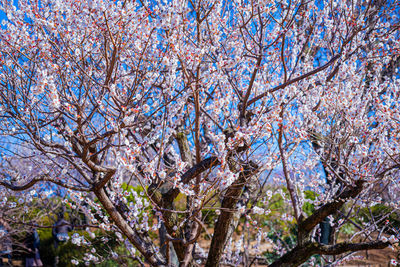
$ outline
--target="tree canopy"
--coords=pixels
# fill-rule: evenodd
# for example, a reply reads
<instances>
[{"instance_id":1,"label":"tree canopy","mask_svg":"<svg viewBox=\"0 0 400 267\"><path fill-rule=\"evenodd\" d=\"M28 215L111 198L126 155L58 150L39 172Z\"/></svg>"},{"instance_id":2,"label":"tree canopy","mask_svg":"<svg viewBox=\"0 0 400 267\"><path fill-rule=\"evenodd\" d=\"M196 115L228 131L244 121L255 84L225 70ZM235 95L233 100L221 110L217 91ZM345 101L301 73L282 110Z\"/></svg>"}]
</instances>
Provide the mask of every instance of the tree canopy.
<instances>
[{"instance_id":1,"label":"tree canopy","mask_svg":"<svg viewBox=\"0 0 400 267\"><path fill-rule=\"evenodd\" d=\"M278 0L274 1L212 1L198 0L148 1L68 0L20 1L16 4L1 0L0 9L7 15L0 28L0 143L2 156L0 162L0 198L38 187L64 187L70 205L86 214L91 222L105 230L120 233L135 253L153 266L192 266L202 263L209 267L224 264L252 264L241 249L249 246L247 241L239 243L237 253L233 252L235 229L251 229L251 234L239 231L239 240L271 242L279 253L269 266L298 266L316 255L347 255L360 250L384 248L396 243L398 230L388 218L398 212L400 152L400 83L399 2L389 0L331 1ZM271 239L260 220L272 220L270 207L274 195L280 195L288 209L280 214L280 220L295 227L295 243L287 246ZM208 213L216 214L210 244L205 253L197 253ZM339 235L348 224L356 229L352 236L340 240ZM325 261L335 262L343 258L329 257ZM178 198L184 199L184 205L178 205ZM262 258L265 251L260 251L257 256ZM329 231L322 230L326 223Z\"/></svg>"}]
</instances>

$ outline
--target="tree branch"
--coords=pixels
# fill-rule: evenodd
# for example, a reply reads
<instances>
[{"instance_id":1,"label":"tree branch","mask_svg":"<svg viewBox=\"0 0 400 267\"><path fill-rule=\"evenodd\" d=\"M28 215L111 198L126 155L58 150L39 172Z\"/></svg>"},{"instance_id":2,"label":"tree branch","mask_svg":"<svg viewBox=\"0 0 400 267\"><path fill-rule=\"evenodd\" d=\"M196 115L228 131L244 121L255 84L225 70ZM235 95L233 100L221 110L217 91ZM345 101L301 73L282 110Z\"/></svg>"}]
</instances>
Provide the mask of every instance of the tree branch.
<instances>
[{"instance_id":1,"label":"tree branch","mask_svg":"<svg viewBox=\"0 0 400 267\"><path fill-rule=\"evenodd\" d=\"M233 184L228 187L221 204L221 213L218 218L217 222L214 228L215 230L211 243L207 260L205 267L214 267L219 265L221 258L228 234L229 234L229 230L234 213L232 211L235 207L242 193L242 191L249 177L251 177L258 169L258 165L252 162L250 162L242 167L244 170L240 173L239 177Z\"/></svg>"},{"instance_id":2,"label":"tree branch","mask_svg":"<svg viewBox=\"0 0 400 267\"><path fill-rule=\"evenodd\" d=\"M365 180L357 180L354 186L350 186L349 188L345 190L331 202L324 205L318 209L311 215L307 218L301 222L300 222L298 226L299 232L308 233L319 223L325 218L333 213L342 207L342 206L348 198L353 198L360 194L363 188L363 184L365 183Z\"/></svg>"},{"instance_id":3,"label":"tree branch","mask_svg":"<svg viewBox=\"0 0 400 267\"><path fill-rule=\"evenodd\" d=\"M359 243L352 243L344 242L333 245L323 245L315 242L306 244L302 246L297 246L293 249L271 264L269 267L288 266L292 267L300 265L313 255L317 254L322 255L337 255L342 254L348 252L354 252L362 250L375 249L382 249L387 247L391 244L389 242L385 242L378 240L375 241Z\"/></svg>"},{"instance_id":4,"label":"tree branch","mask_svg":"<svg viewBox=\"0 0 400 267\"><path fill-rule=\"evenodd\" d=\"M96 184L95 183L94 190L98 190L106 185L107 183L112 177L115 173L116 171L117 170L113 169L109 171L108 171L102 179Z\"/></svg>"},{"instance_id":5,"label":"tree branch","mask_svg":"<svg viewBox=\"0 0 400 267\"><path fill-rule=\"evenodd\" d=\"M181 177L181 182L185 184L189 183L191 180L205 171L220 164L220 162L217 157L213 156L214 157L210 157L203 160L199 163L195 165L184 173ZM173 199L179 194L179 190L178 188L174 188L169 190L166 194L167 195Z\"/></svg>"},{"instance_id":6,"label":"tree branch","mask_svg":"<svg viewBox=\"0 0 400 267\"><path fill-rule=\"evenodd\" d=\"M266 92L259 95L250 100L247 105L248 106L252 104L271 93L284 88L294 83L302 80L306 78L324 70L334 63L340 56L340 54L337 54L328 62L326 64L311 71L296 78L290 80L286 82L271 89Z\"/></svg>"},{"instance_id":7,"label":"tree branch","mask_svg":"<svg viewBox=\"0 0 400 267\"><path fill-rule=\"evenodd\" d=\"M160 253L155 251L154 244L147 242L139 235L139 233L128 224L117 209L116 207L108 197L105 192L103 188L98 189L100 190L94 192L106 211L117 226L129 240L140 252L152 266L166 266L165 260Z\"/></svg>"},{"instance_id":8,"label":"tree branch","mask_svg":"<svg viewBox=\"0 0 400 267\"><path fill-rule=\"evenodd\" d=\"M0 181L0 186L3 186L13 191L23 191L28 189L35 185L38 182L42 182L40 181L46 182L50 182L65 188L78 191L82 191L89 192L90 190L89 188L79 187L63 183L60 181L56 181L47 177L41 177L39 178L35 178L24 184L19 186L15 185L2 181Z\"/></svg>"}]
</instances>

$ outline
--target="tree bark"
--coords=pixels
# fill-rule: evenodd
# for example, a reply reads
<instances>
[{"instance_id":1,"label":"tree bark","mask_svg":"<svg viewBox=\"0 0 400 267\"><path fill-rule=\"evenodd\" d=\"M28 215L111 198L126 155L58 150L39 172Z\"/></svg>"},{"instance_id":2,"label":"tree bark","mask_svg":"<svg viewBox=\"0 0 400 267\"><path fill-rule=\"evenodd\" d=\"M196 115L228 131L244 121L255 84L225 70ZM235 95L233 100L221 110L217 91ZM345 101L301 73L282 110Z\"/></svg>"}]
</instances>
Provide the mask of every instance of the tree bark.
<instances>
[{"instance_id":1,"label":"tree bark","mask_svg":"<svg viewBox=\"0 0 400 267\"><path fill-rule=\"evenodd\" d=\"M234 212L229 210L233 209L238 201L238 199L242 192L243 186L245 180L244 177L240 177L234 184L232 184L229 188L226 193L221 205L221 213L216 224L214 229L214 233L209 251L209 253L205 267L214 267L219 266L221 257L224 249L230 226Z\"/></svg>"}]
</instances>

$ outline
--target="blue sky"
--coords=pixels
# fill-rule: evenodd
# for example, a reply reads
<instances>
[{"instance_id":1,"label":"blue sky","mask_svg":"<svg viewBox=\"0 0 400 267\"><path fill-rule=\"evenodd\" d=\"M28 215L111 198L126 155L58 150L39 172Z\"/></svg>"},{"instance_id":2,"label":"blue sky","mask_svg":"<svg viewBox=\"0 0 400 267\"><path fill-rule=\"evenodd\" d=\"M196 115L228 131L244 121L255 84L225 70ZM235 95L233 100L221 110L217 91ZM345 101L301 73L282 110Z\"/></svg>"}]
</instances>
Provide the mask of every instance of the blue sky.
<instances>
[{"instance_id":1,"label":"blue sky","mask_svg":"<svg viewBox=\"0 0 400 267\"><path fill-rule=\"evenodd\" d=\"M4 12L0 10L0 23L3 19L7 18L6 17Z\"/></svg>"}]
</instances>

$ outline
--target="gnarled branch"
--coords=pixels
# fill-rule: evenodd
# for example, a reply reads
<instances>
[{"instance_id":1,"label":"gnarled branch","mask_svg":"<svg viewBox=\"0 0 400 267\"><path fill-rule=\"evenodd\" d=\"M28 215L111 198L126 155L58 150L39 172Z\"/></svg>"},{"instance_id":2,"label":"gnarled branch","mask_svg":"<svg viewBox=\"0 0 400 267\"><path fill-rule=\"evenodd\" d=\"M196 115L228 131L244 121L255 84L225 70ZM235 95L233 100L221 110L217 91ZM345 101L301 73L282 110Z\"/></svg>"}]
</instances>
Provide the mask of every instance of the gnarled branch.
<instances>
[{"instance_id":1,"label":"gnarled branch","mask_svg":"<svg viewBox=\"0 0 400 267\"><path fill-rule=\"evenodd\" d=\"M28 189L34 186L36 183L41 182L50 182L65 188L78 191L82 191L89 192L90 190L89 188L74 186L75 185L70 185L51 179L46 176L40 176L42 177L35 178L22 185L15 185L8 183L4 181L0 181L0 186L3 186L13 191L23 191Z\"/></svg>"},{"instance_id":2,"label":"gnarled branch","mask_svg":"<svg viewBox=\"0 0 400 267\"><path fill-rule=\"evenodd\" d=\"M385 242L378 240L375 241L359 243L352 243L344 242L333 245L325 245L313 242L312 243L308 243L302 246L297 246L293 249L271 264L269 267L288 266L292 267L300 265L313 255L317 254L324 255L337 255L342 254L348 252L354 252L363 250L374 249L382 249L387 247L391 244L389 242Z\"/></svg>"},{"instance_id":3,"label":"gnarled branch","mask_svg":"<svg viewBox=\"0 0 400 267\"><path fill-rule=\"evenodd\" d=\"M331 202L324 205L318 209L311 215L303 221L298 224L299 232L307 233L309 232L326 217L332 214L343 206L347 198L353 198L360 194L363 188L364 180L357 180L354 185L345 190Z\"/></svg>"}]
</instances>

